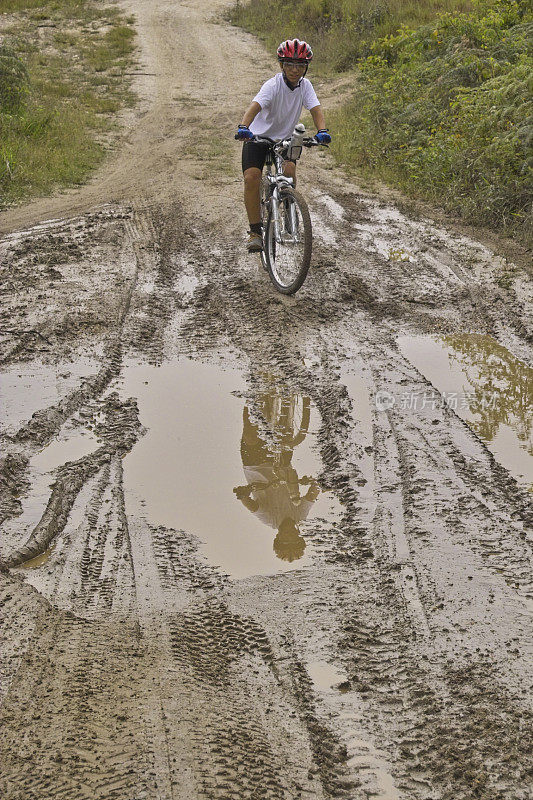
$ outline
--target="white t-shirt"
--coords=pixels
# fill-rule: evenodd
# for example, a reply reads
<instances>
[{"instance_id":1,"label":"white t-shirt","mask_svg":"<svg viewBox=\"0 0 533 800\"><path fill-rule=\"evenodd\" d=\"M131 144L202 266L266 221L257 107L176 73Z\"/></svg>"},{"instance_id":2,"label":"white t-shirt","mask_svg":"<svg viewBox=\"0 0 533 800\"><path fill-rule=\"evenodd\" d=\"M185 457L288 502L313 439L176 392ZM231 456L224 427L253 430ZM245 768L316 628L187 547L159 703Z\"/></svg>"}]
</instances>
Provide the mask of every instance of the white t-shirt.
<instances>
[{"instance_id":1,"label":"white t-shirt","mask_svg":"<svg viewBox=\"0 0 533 800\"><path fill-rule=\"evenodd\" d=\"M258 509L253 513L265 524L277 530L280 526L284 519L290 519L296 524L306 519L314 503L313 499L309 500L305 497L291 498L287 484L269 485L277 478L270 463L254 466L244 466L244 472L247 482L256 484L256 487L251 494L258 504ZM261 483L265 483L265 489L257 485Z\"/></svg>"},{"instance_id":2,"label":"white t-shirt","mask_svg":"<svg viewBox=\"0 0 533 800\"><path fill-rule=\"evenodd\" d=\"M265 82L253 100L261 106L261 110L250 125L250 129L256 136L264 136L274 139L283 139L291 134L300 117L303 107L309 110L320 104L311 82L306 78L302 78L298 87L292 90L287 86L281 72Z\"/></svg>"}]
</instances>

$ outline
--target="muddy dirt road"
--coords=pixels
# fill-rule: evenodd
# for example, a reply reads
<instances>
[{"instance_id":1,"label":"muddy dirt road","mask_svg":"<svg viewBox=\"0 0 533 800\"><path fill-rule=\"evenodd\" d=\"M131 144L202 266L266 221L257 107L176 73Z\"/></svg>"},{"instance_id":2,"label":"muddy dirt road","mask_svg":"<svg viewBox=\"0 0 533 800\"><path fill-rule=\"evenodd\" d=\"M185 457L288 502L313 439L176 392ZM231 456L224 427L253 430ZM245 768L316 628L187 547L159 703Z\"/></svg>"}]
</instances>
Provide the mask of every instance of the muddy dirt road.
<instances>
[{"instance_id":1,"label":"muddy dirt road","mask_svg":"<svg viewBox=\"0 0 533 800\"><path fill-rule=\"evenodd\" d=\"M245 254L238 150L230 140L235 119L273 63L251 38L223 24L220 3L129 0L127 8L137 14L141 52L138 87L142 100L123 146L88 187L1 216L2 317L1 596L3 618L0 795L8 800L195 800L199 798L362 798L524 800L531 797L532 515L531 502L531 299L524 271L476 242L361 192L324 158L310 153L300 171L316 234L313 266L303 289L293 299L277 296L255 259Z\"/></svg>"}]
</instances>

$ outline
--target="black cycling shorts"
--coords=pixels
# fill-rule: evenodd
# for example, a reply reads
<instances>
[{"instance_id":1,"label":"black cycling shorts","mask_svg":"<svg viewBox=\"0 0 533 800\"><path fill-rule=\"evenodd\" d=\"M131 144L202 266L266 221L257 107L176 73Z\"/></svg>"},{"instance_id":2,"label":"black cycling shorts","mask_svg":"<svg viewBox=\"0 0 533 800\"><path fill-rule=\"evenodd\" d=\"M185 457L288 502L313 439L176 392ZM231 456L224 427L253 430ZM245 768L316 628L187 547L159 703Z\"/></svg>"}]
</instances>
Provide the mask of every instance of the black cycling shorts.
<instances>
[{"instance_id":1,"label":"black cycling shorts","mask_svg":"<svg viewBox=\"0 0 533 800\"><path fill-rule=\"evenodd\" d=\"M249 167L256 167L262 171L264 166L268 150L268 144L261 142L249 141L245 141L243 145L242 156L242 168L243 174ZM296 164L295 159L287 159L287 161Z\"/></svg>"},{"instance_id":2,"label":"black cycling shorts","mask_svg":"<svg viewBox=\"0 0 533 800\"><path fill-rule=\"evenodd\" d=\"M243 145L242 156L242 168L243 174L249 167L256 167L261 170L263 169L268 151L268 146L266 143L251 141L245 141Z\"/></svg>"}]
</instances>

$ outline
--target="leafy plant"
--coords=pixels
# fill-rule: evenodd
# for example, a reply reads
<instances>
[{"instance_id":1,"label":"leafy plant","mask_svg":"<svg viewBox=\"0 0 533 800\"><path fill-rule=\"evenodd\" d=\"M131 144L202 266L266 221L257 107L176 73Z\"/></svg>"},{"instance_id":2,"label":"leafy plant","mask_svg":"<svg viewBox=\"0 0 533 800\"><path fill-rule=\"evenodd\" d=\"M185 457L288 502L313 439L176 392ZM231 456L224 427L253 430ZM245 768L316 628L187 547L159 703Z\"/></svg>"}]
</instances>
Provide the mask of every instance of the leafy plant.
<instances>
[{"instance_id":1,"label":"leafy plant","mask_svg":"<svg viewBox=\"0 0 533 800\"><path fill-rule=\"evenodd\" d=\"M525 4L510 0L483 1L469 14L443 14L433 24L410 28L404 25L395 33L375 40L370 55L359 63L364 83L353 103L339 113L336 120L339 131L335 144L337 155L348 164L378 175L413 195L422 196L456 213L466 220L521 231L526 239L531 225L531 206L533 122L531 41L533 32L533 22Z\"/></svg>"}]
</instances>

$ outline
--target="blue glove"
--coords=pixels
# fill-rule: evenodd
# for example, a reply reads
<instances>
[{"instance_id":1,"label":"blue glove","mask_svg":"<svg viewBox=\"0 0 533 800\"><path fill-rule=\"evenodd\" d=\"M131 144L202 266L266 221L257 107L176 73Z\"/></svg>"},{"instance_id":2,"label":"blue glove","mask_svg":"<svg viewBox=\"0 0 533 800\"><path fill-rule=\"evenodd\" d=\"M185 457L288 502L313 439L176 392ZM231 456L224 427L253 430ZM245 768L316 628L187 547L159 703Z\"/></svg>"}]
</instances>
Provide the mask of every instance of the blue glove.
<instances>
[{"instance_id":1,"label":"blue glove","mask_svg":"<svg viewBox=\"0 0 533 800\"><path fill-rule=\"evenodd\" d=\"M250 130L249 128L243 125L239 125L238 130L235 137L237 139L244 140L248 140L254 138L254 134Z\"/></svg>"},{"instance_id":2,"label":"blue glove","mask_svg":"<svg viewBox=\"0 0 533 800\"><path fill-rule=\"evenodd\" d=\"M331 136L328 129L323 129L318 131L314 138L320 144L329 144L331 141Z\"/></svg>"}]
</instances>

